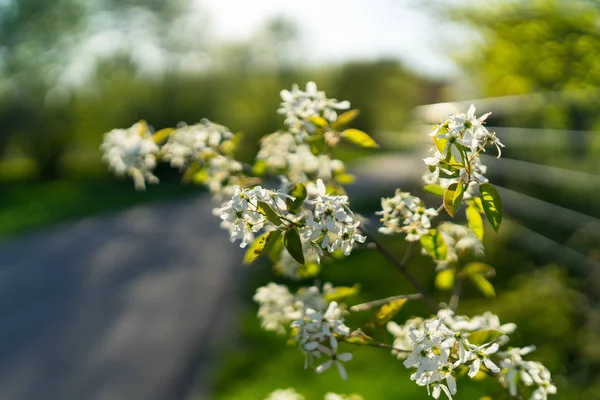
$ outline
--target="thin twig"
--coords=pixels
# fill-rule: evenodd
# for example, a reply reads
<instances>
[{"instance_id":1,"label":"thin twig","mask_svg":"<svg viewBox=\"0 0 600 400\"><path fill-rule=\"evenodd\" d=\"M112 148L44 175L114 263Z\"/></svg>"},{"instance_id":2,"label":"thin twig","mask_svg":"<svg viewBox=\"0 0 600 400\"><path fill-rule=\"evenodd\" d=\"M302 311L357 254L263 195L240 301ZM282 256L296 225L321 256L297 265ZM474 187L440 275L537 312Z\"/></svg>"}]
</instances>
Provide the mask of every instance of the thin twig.
<instances>
[{"instance_id":1,"label":"thin twig","mask_svg":"<svg viewBox=\"0 0 600 400\"><path fill-rule=\"evenodd\" d=\"M449 301L449 307L452 311L456 311L460 300L460 295L462 291L463 283L463 278L459 278L455 280L455 281L452 292L451 297Z\"/></svg>"},{"instance_id":2,"label":"thin twig","mask_svg":"<svg viewBox=\"0 0 600 400\"><path fill-rule=\"evenodd\" d=\"M412 274L406 267L406 263L410 255L407 256L411 249L409 248L400 261L386 248L365 228L361 225L359 229L367 238L371 242L375 244L378 251L412 284L423 297L424 301L435 314L439 310L439 306L435 300Z\"/></svg>"},{"instance_id":3,"label":"thin twig","mask_svg":"<svg viewBox=\"0 0 600 400\"><path fill-rule=\"evenodd\" d=\"M394 301L404 299L409 300L413 300L422 299L423 295L419 293L415 293L417 294L398 295L359 304L353 306L348 309L352 312L359 312L364 311L390 303Z\"/></svg>"},{"instance_id":4,"label":"thin twig","mask_svg":"<svg viewBox=\"0 0 600 400\"><path fill-rule=\"evenodd\" d=\"M350 342L345 342L351 344L358 346L367 346L386 349L388 350L392 350L401 353L407 353L411 352L411 350L401 349L395 348L394 346L383 343L371 342L362 343Z\"/></svg>"}]
</instances>

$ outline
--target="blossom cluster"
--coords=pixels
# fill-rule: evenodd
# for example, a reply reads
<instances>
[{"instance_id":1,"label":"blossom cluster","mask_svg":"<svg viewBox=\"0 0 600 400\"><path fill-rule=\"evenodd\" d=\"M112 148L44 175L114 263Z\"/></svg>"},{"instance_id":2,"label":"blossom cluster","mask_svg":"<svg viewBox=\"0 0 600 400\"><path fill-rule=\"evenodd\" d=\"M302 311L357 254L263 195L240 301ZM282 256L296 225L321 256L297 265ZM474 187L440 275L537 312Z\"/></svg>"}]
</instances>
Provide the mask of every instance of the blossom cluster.
<instances>
[{"instance_id":1,"label":"blossom cluster","mask_svg":"<svg viewBox=\"0 0 600 400\"><path fill-rule=\"evenodd\" d=\"M456 262L469 253L476 257L482 257L484 254L484 246L480 239L477 237L469 227L449 222L442 222L437 228L442 235L447 247L447 257L443 260L433 260L436 262L438 269L442 269Z\"/></svg>"},{"instance_id":2,"label":"blossom cluster","mask_svg":"<svg viewBox=\"0 0 600 400\"><path fill-rule=\"evenodd\" d=\"M315 198L305 201L314 207L314 211L308 210L308 215L305 226L301 229L301 234L304 240L310 243L317 252L321 254L321 249L326 249L330 252L334 252L339 247L345 255L349 255L356 241L362 244L367 238L360 234L358 228L361 223L349 207L348 197L343 195L327 195L325 186L322 180L317 180L317 193Z\"/></svg>"},{"instance_id":3,"label":"blossom cluster","mask_svg":"<svg viewBox=\"0 0 600 400\"><path fill-rule=\"evenodd\" d=\"M502 144L495 134L488 131L484 126L484 122L491 113L485 114L477 119L475 115L475 108L472 104L466 113L455 113L451 115L434 129L429 135L433 137L435 145L429 150L434 154L424 159L425 164L429 166L429 172L422 177L426 184L439 184L444 188L460 179L464 181L467 187L465 199L475 194L475 188L478 184L489 182L485 176L487 169L479 157L480 153L485 152L486 145L494 145L498 151L498 157L500 157Z\"/></svg>"},{"instance_id":4,"label":"blossom cluster","mask_svg":"<svg viewBox=\"0 0 600 400\"><path fill-rule=\"evenodd\" d=\"M136 189L144 189L146 182L151 183L158 183L158 179L152 172L156 165L157 155L159 151L157 144L153 141L151 132L148 126L144 121L141 121L126 129L114 129L104 135L104 140L100 147L103 154L102 160L108 164L109 169L119 176L127 175L133 179Z\"/></svg>"},{"instance_id":5,"label":"blossom cluster","mask_svg":"<svg viewBox=\"0 0 600 400\"><path fill-rule=\"evenodd\" d=\"M305 356L305 369L313 364L314 359L324 356L328 359L323 363L316 367L316 372L320 374L335 364L342 379L347 380L347 375L342 362L350 361L352 358L352 353L338 353L338 338L343 338L350 334L350 330L344 323L343 312L336 301L332 301L324 313L311 309L306 309L304 317L296 320L292 322L291 326L298 330L295 339Z\"/></svg>"},{"instance_id":6,"label":"blossom cluster","mask_svg":"<svg viewBox=\"0 0 600 400\"><path fill-rule=\"evenodd\" d=\"M310 121L310 117L321 116L331 123L337 119L337 114L336 110L344 110L350 107L349 101L338 101L335 99L328 99L324 91L319 91L315 82L308 82L306 86L306 91L300 90L298 85L294 84L291 91L287 90L282 90L280 94L283 101L280 106L277 112L285 116L285 123L292 134L302 137L314 132L316 126Z\"/></svg>"},{"instance_id":7,"label":"blossom cluster","mask_svg":"<svg viewBox=\"0 0 600 400\"><path fill-rule=\"evenodd\" d=\"M279 389L271 393L265 400L305 400L305 397L298 393L292 387L287 389ZM325 394L324 400L363 400L362 397L354 394L350 395L343 395L330 392Z\"/></svg>"},{"instance_id":8,"label":"blossom cluster","mask_svg":"<svg viewBox=\"0 0 600 400\"><path fill-rule=\"evenodd\" d=\"M321 289L316 286L305 287L301 288L294 294L290 292L287 286L278 284L272 282L267 285L258 288L253 298L253 300L259 304L259 310L257 315L261 320L261 325L265 330L272 331L279 333L285 333L293 321L301 319L305 316L308 310L312 310L315 312L323 312L328 308L328 303L325 297L334 290L331 284L325 283Z\"/></svg>"},{"instance_id":9,"label":"blossom cluster","mask_svg":"<svg viewBox=\"0 0 600 400\"><path fill-rule=\"evenodd\" d=\"M382 198L381 201L382 210L375 213L382 216L380 220L383 226L379 228L379 232L390 235L399 233L406 234L406 241L418 241L424 235L428 233L431 226L431 218L437 216L438 212L434 209L425 207L423 201L419 198L401 190L397 189L394 196L390 198Z\"/></svg>"},{"instance_id":10,"label":"blossom cluster","mask_svg":"<svg viewBox=\"0 0 600 400\"><path fill-rule=\"evenodd\" d=\"M260 140L260 148L257 154L256 159L265 163L269 171L275 174L285 174L291 181L304 183L312 179L322 179L329 182L335 174L342 173L345 169L344 163L340 160L333 158L328 154L314 154L309 145L305 142L303 137L300 138L289 132L283 132L279 131L265 136Z\"/></svg>"},{"instance_id":11,"label":"blossom cluster","mask_svg":"<svg viewBox=\"0 0 600 400\"><path fill-rule=\"evenodd\" d=\"M540 363L522 360L521 356L527 354L533 348L515 349L499 352L500 346L508 342L508 335L515 331L516 325L512 323L502 324L497 316L489 312L471 318L455 315L451 310L442 309L436 317L425 320L418 318L409 319L402 327L394 322L387 324L388 331L395 337L392 353L404 361L405 367L417 369L410 377L419 385L427 387L428 394L437 399L443 391L450 400L457 391L456 378L460 370L468 367L467 376L474 378L484 365L489 373L496 374L500 382L509 389L510 394L514 396L517 391L517 383L519 379L526 386L538 385L530 400L546 399L548 394L556 393L556 388L552 383L549 371ZM480 336L490 332L497 332L493 337Z\"/></svg>"},{"instance_id":12,"label":"blossom cluster","mask_svg":"<svg viewBox=\"0 0 600 400\"><path fill-rule=\"evenodd\" d=\"M557 390L556 386L552 382L551 375L548 369L540 363L535 361L526 361L521 357L535 350L535 346L529 346L524 348L512 348L499 354L502 358L500 365L502 369L499 377L500 383L507 387L511 396L517 396L517 383L519 382L528 387L535 387L531 400L546 400L549 394L556 394Z\"/></svg>"},{"instance_id":13,"label":"blossom cluster","mask_svg":"<svg viewBox=\"0 0 600 400\"><path fill-rule=\"evenodd\" d=\"M241 240L240 247L245 247L254 241L255 233L269 226L275 226L269 220L260 206L260 202L264 203L273 209L281 213L286 210L286 206L285 199L293 199L292 196L275 191L270 190L257 186L251 189L245 189L235 185L233 197L219 208L215 210L215 214L219 215L222 221L221 226L230 232L230 240L232 243L237 240Z\"/></svg>"},{"instance_id":14,"label":"blossom cluster","mask_svg":"<svg viewBox=\"0 0 600 400\"><path fill-rule=\"evenodd\" d=\"M167 141L161 148L162 161L169 162L171 166L182 169L190 167L191 163L195 163L204 169L203 180L213 194L225 193L230 195L233 187L229 183L229 179L242 171L242 164L232 158L225 155L222 148L223 142L233 139L233 133L226 127L212 122L207 119L202 119L200 123L192 125L184 125L171 132Z\"/></svg>"}]
</instances>

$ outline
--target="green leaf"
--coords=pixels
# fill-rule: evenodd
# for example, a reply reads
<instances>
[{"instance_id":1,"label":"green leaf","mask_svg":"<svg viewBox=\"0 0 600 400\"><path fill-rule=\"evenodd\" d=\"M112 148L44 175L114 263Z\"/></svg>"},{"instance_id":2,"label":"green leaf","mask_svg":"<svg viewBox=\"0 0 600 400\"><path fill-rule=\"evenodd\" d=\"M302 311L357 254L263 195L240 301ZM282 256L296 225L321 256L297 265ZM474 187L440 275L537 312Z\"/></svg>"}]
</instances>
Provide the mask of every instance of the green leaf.
<instances>
[{"instance_id":1,"label":"green leaf","mask_svg":"<svg viewBox=\"0 0 600 400\"><path fill-rule=\"evenodd\" d=\"M489 280L482 275L478 273L470 273L472 274L467 274L467 276L482 294L486 297L495 297L496 295L494 287Z\"/></svg>"},{"instance_id":2,"label":"green leaf","mask_svg":"<svg viewBox=\"0 0 600 400\"><path fill-rule=\"evenodd\" d=\"M285 231L284 238L284 245L292 257L300 264L304 265L305 263L302 244L299 232L296 226L293 228Z\"/></svg>"},{"instance_id":3,"label":"green leaf","mask_svg":"<svg viewBox=\"0 0 600 400\"><path fill-rule=\"evenodd\" d=\"M440 290L447 291L451 290L454 286L455 280L455 273L454 269L446 269L441 271L436 275L435 280L435 286Z\"/></svg>"},{"instance_id":4,"label":"green leaf","mask_svg":"<svg viewBox=\"0 0 600 400\"><path fill-rule=\"evenodd\" d=\"M483 208L482 202L480 197L473 197L467 201L469 205L475 207L480 213L484 213L485 212Z\"/></svg>"},{"instance_id":5,"label":"green leaf","mask_svg":"<svg viewBox=\"0 0 600 400\"><path fill-rule=\"evenodd\" d=\"M420 242L423 248L430 256L437 260L445 260L447 256L448 248L442 234L437 230L431 229L428 234L421 237Z\"/></svg>"},{"instance_id":6,"label":"green leaf","mask_svg":"<svg viewBox=\"0 0 600 400\"><path fill-rule=\"evenodd\" d=\"M319 135L310 135L306 140L310 148L312 154L316 155L323 154L327 153L329 149L327 145L323 136Z\"/></svg>"},{"instance_id":7,"label":"green leaf","mask_svg":"<svg viewBox=\"0 0 600 400\"><path fill-rule=\"evenodd\" d=\"M260 201L258 203L258 211L262 213L267 219L268 220L275 225L278 226L282 224L282 222L278 215L267 203Z\"/></svg>"},{"instance_id":8,"label":"green leaf","mask_svg":"<svg viewBox=\"0 0 600 400\"><path fill-rule=\"evenodd\" d=\"M366 344L373 341L374 339L365 334L360 328L359 328L343 338L344 342L355 344Z\"/></svg>"},{"instance_id":9,"label":"green leaf","mask_svg":"<svg viewBox=\"0 0 600 400\"><path fill-rule=\"evenodd\" d=\"M193 181L195 176L200 170L200 165L192 161L182 176L182 181L187 182Z\"/></svg>"},{"instance_id":10,"label":"green leaf","mask_svg":"<svg viewBox=\"0 0 600 400\"><path fill-rule=\"evenodd\" d=\"M153 141L157 144L163 143L164 142L168 139L171 134L176 129L172 128L165 128L155 132L152 137Z\"/></svg>"},{"instance_id":11,"label":"green leaf","mask_svg":"<svg viewBox=\"0 0 600 400\"><path fill-rule=\"evenodd\" d=\"M345 112L338 116L335 122L333 122L332 126L335 130L342 126L354 120L360 113L361 112L357 109L353 109L355 110L349 110Z\"/></svg>"},{"instance_id":12,"label":"green leaf","mask_svg":"<svg viewBox=\"0 0 600 400\"><path fill-rule=\"evenodd\" d=\"M388 322L401 310L403 306L407 301L407 299L399 299L383 305L378 311L375 316L375 323L380 326L384 326Z\"/></svg>"},{"instance_id":13,"label":"green leaf","mask_svg":"<svg viewBox=\"0 0 600 400\"><path fill-rule=\"evenodd\" d=\"M305 186L301 183L296 183L291 187L289 191L289 195L293 196L295 198L294 200L286 199L286 205L290 211L296 211L302 207L303 203L307 196L307 190Z\"/></svg>"},{"instance_id":14,"label":"green leaf","mask_svg":"<svg viewBox=\"0 0 600 400\"><path fill-rule=\"evenodd\" d=\"M491 225L493 229L497 232L501 223L503 214L503 208L501 199L496 189L490 184L485 183L480 185L480 189L482 205L486 216Z\"/></svg>"},{"instance_id":15,"label":"green leaf","mask_svg":"<svg viewBox=\"0 0 600 400\"><path fill-rule=\"evenodd\" d=\"M468 339L469 343L473 344L477 346L480 346L484 344L492 342L496 339L505 334L501 331L495 330L479 330L469 334Z\"/></svg>"},{"instance_id":16,"label":"green leaf","mask_svg":"<svg viewBox=\"0 0 600 400\"><path fill-rule=\"evenodd\" d=\"M370 137L367 133L357 129L347 129L342 132L341 136L347 139L353 143L366 148L379 148L380 146L376 143L374 139Z\"/></svg>"},{"instance_id":17,"label":"green leaf","mask_svg":"<svg viewBox=\"0 0 600 400\"><path fill-rule=\"evenodd\" d=\"M459 180L458 182L450 184L446 189L444 193L443 205L449 215L453 217L460 207L460 206L464 192L462 180Z\"/></svg>"},{"instance_id":18,"label":"green leaf","mask_svg":"<svg viewBox=\"0 0 600 400\"><path fill-rule=\"evenodd\" d=\"M272 247L274 242L278 239L282 231L276 230L274 231L266 232L254 240L254 241L249 247L244 256L243 260L243 264L247 265L251 263L257 259L260 255L268 251Z\"/></svg>"},{"instance_id":19,"label":"green leaf","mask_svg":"<svg viewBox=\"0 0 600 400\"><path fill-rule=\"evenodd\" d=\"M339 174L335 175L335 179L341 184L350 184L354 182L355 178L356 177L352 174L346 173L341 173L343 174Z\"/></svg>"},{"instance_id":20,"label":"green leaf","mask_svg":"<svg viewBox=\"0 0 600 400\"><path fill-rule=\"evenodd\" d=\"M443 189L440 185L434 184L430 184L425 186L424 187L424 191L431 194L436 196L443 197L444 195L444 187Z\"/></svg>"},{"instance_id":21,"label":"green leaf","mask_svg":"<svg viewBox=\"0 0 600 400\"><path fill-rule=\"evenodd\" d=\"M484 234L483 221L479 212L476 207L472 206L466 207L466 215L469 227L474 233L478 239L482 241Z\"/></svg>"},{"instance_id":22,"label":"green leaf","mask_svg":"<svg viewBox=\"0 0 600 400\"><path fill-rule=\"evenodd\" d=\"M360 290L360 284L356 284L351 287L342 286L333 288L333 291L329 292L325 295L325 299L330 302L333 301L338 301L347 297L357 295Z\"/></svg>"},{"instance_id":23,"label":"green leaf","mask_svg":"<svg viewBox=\"0 0 600 400\"><path fill-rule=\"evenodd\" d=\"M479 274L487 277L491 277L495 275L495 269L491 266L487 264L480 262L471 262L464 267L462 271L465 275L474 274Z\"/></svg>"},{"instance_id":24,"label":"green leaf","mask_svg":"<svg viewBox=\"0 0 600 400\"><path fill-rule=\"evenodd\" d=\"M328 121L324 118L320 116L309 116L307 119L308 121L317 126L322 128L328 126Z\"/></svg>"},{"instance_id":25,"label":"green leaf","mask_svg":"<svg viewBox=\"0 0 600 400\"><path fill-rule=\"evenodd\" d=\"M284 245L283 244L283 236L278 229L279 234L271 243L270 241L269 247L262 253L265 253L270 261L274 264L278 263L280 261L281 253L283 250Z\"/></svg>"},{"instance_id":26,"label":"green leaf","mask_svg":"<svg viewBox=\"0 0 600 400\"><path fill-rule=\"evenodd\" d=\"M266 173L268 169L268 165L266 161L264 160L257 160L253 166L252 169L252 174L256 176L262 176Z\"/></svg>"},{"instance_id":27,"label":"green leaf","mask_svg":"<svg viewBox=\"0 0 600 400\"><path fill-rule=\"evenodd\" d=\"M307 262L305 265L301 266L298 270L298 275L301 279L305 279L312 278L318 275L320 271L320 265L316 263L312 262Z\"/></svg>"}]
</instances>

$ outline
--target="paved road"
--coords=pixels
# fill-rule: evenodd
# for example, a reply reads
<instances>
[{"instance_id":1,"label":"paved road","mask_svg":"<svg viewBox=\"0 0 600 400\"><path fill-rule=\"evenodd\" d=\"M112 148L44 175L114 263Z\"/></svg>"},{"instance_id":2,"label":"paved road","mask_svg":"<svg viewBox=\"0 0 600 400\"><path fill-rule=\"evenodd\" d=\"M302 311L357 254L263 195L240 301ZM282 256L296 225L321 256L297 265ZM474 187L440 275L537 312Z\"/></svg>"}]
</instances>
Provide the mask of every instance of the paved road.
<instances>
[{"instance_id":1,"label":"paved road","mask_svg":"<svg viewBox=\"0 0 600 400\"><path fill-rule=\"evenodd\" d=\"M190 375L197 357L207 358L211 343L219 333L212 329L214 320L221 329L232 303L226 299L235 291L235 275L239 276L241 255L228 241L227 235L218 228L218 222L212 215L209 197L201 197L181 202L144 206L110 216L100 216L0 244L0 399L27 400L182 399L189 389L194 377Z\"/></svg>"}]
</instances>

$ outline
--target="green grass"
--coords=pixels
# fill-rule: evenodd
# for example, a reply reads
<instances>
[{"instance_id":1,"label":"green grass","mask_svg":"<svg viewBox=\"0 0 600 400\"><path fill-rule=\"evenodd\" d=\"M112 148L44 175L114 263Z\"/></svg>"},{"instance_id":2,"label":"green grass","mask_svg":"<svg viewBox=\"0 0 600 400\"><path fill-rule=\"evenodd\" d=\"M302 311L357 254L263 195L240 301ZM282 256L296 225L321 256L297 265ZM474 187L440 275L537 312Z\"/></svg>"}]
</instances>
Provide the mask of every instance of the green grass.
<instances>
[{"instance_id":1,"label":"green grass","mask_svg":"<svg viewBox=\"0 0 600 400\"><path fill-rule=\"evenodd\" d=\"M104 212L117 210L142 203L176 198L199 192L199 188L188 185L182 185L180 181L170 180L165 180L158 185L150 185L146 191L139 192L135 190L131 181L127 179L118 180L107 174L106 178L96 179L75 179L44 182L23 182L5 183L0 186L0 238L11 237L33 230L38 229Z\"/></svg>"}]
</instances>

